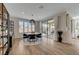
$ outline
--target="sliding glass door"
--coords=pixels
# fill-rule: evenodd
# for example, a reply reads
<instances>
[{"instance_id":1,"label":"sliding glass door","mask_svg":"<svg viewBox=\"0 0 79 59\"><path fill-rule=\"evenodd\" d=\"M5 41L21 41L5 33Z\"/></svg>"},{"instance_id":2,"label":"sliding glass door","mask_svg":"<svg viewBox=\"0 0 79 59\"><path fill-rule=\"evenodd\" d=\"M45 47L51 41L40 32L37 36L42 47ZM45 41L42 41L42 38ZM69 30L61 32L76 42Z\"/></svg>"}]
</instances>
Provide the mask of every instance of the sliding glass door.
<instances>
[{"instance_id":1,"label":"sliding glass door","mask_svg":"<svg viewBox=\"0 0 79 59\"><path fill-rule=\"evenodd\" d=\"M24 33L30 32L29 31L28 27L29 29L29 24L27 20L25 23L24 21L24 28L23 26L24 30Z\"/></svg>"},{"instance_id":2,"label":"sliding glass door","mask_svg":"<svg viewBox=\"0 0 79 59\"><path fill-rule=\"evenodd\" d=\"M75 36L79 38L79 19L77 19L73 22L75 22L74 27L75 25L74 29L75 27L75 34L74 32Z\"/></svg>"},{"instance_id":3,"label":"sliding glass door","mask_svg":"<svg viewBox=\"0 0 79 59\"><path fill-rule=\"evenodd\" d=\"M23 21L19 21L19 33L23 33Z\"/></svg>"},{"instance_id":4,"label":"sliding glass door","mask_svg":"<svg viewBox=\"0 0 79 59\"><path fill-rule=\"evenodd\" d=\"M55 26L54 19L49 19L51 20L42 21L42 29L43 37L46 37L50 39L54 39L55 35L54 37L55 33Z\"/></svg>"},{"instance_id":5,"label":"sliding glass door","mask_svg":"<svg viewBox=\"0 0 79 59\"><path fill-rule=\"evenodd\" d=\"M55 26L53 18L52 20L48 20L48 38L52 39L53 37L54 39L55 31Z\"/></svg>"},{"instance_id":6,"label":"sliding glass door","mask_svg":"<svg viewBox=\"0 0 79 59\"><path fill-rule=\"evenodd\" d=\"M42 33L43 37L47 37L48 35L48 30L47 21L43 21L45 22L42 22Z\"/></svg>"},{"instance_id":7,"label":"sliding glass door","mask_svg":"<svg viewBox=\"0 0 79 59\"><path fill-rule=\"evenodd\" d=\"M35 25L33 24L28 20L20 20L19 23L19 33L26 33L35 32Z\"/></svg>"}]
</instances>

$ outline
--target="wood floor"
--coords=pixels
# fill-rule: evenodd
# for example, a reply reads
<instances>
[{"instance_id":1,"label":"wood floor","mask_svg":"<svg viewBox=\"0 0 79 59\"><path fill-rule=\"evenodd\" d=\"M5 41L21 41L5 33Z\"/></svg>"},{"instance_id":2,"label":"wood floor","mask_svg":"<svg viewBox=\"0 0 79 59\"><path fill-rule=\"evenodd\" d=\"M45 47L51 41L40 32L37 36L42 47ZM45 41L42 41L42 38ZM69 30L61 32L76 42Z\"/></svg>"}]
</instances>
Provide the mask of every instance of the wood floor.
<instances>
[{"instance_id":1,"label":"wood floor","mask_svg":"<svg viewBox=\"0 0 79 59\"><path fill-rule=\"evenodd\" d=\"M33 45L24 45L24 43L22 39L15 39L14 44L13 42L13 46L10 52L10 55L78 55L79 53L79 48L78 44L77 45L75 44L69 44L61 43L57 42L52 39L43 38L43 40L41 44ZM77 44L79 42L79 41L77 41ZM76 43L76 41L74 42Z\"/></svg>"}]
</instances>

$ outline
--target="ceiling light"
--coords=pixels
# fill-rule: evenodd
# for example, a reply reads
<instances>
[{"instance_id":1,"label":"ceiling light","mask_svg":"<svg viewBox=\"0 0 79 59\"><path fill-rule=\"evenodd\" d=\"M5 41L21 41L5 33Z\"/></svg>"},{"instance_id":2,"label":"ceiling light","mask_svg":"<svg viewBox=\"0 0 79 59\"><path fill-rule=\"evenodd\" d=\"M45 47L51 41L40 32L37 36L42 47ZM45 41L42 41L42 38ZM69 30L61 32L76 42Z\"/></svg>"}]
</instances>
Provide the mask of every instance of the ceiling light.
<instances>
[{"instance_id":1,"label":"ceiling light","mask_svg":"<svg viewBox=\"0 0 79 59\"><path fill-rule=\"evenodd\" d=\"M24 14L24 12L21 13Z\"/></svg>"},{"instance_id":2,"label":"ceiling light","mask_svg":"<svg viewBox=\"0 0 79 59\"><path fill-rule=\"evenodd\" d=\"M41 5L37 8L41 9L44 8L44 7L45 6Z\"/></svg>"},{"instance_id":3,"label":"ceiling light","mask_svg":"<svg viewBox=\"0 0 79 59\"><path fill-rule=\"evenodd\" d=\"M33 13L32 16L34 16Z\"/></svg>"}]
</instances>

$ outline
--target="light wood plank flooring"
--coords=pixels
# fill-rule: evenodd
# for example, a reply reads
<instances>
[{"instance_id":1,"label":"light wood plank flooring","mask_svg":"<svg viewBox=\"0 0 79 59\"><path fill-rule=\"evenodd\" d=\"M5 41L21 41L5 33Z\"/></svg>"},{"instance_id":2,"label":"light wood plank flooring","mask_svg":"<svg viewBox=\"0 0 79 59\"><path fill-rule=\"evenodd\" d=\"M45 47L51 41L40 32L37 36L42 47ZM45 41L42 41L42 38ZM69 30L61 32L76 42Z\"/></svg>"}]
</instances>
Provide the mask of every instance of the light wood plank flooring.
<instances>
[{"instance_id":1,"label":"light wood plank flooring","mask_svg":"<svg viewBox=\"0 0 79 59\"><path fill-rule=\"evenodd\" d=\"M23 40L21 39L15 39L14 44L13 42L13 46L10 52L10 55L78 55L79 53L79 44L70 44L62 43L57 42L52 39L43 38L43 40L41 44L35 45L24 45ZM77 43L79 43L79 41L77 41ZM76 41L74 42L75 43L76 43Z\"/></svg>"}]
</instances>

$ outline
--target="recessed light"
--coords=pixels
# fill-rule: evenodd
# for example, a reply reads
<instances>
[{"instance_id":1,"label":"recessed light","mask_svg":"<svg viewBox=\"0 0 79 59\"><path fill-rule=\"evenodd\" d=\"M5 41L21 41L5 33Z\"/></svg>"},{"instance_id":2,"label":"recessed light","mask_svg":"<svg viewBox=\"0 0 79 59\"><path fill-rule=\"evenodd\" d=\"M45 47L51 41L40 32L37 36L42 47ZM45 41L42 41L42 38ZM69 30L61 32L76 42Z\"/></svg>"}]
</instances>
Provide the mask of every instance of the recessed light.
<instances>
[{"instance_id":1,"label":"recessed light","mask_svg":"<svg viewBox=\"0 0 79 59\"><path fill-rule=\"evenodd\" d=\"M33 13L32 16L34 16Z\"/></svg>"},{"instance_id":2,"label":"recessed light","mask_svg":"<svg viewBox=\"0 0 79 59\"><path fill-rule=\"evenodd\" d=\"M44 8L44 7L45 6L41 5L37 8L41 9Z\"/></svg>"},{"instance_id":3,"label":"recessed light","mask_svg":"<svg viewBox=\"0 0 79 59\"><path fill-rule=\"evenodd\" d=\"M24 12L21 13L24 14Z\"/></svg>"}]
</instances>

